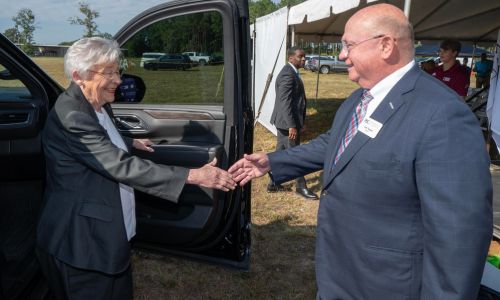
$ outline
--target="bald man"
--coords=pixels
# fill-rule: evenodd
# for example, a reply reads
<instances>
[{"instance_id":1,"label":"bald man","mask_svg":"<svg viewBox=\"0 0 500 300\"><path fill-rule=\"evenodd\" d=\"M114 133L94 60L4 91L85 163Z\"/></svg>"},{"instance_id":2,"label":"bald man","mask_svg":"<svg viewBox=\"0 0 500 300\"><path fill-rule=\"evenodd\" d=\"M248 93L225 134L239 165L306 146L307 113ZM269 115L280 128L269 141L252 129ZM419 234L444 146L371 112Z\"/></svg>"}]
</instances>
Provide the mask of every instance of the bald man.
<instances>
[{"instance_id":1,"label":"bald man","mask_svg":"<svg viewBox=\"0 0 500 300\"><path fill-rule=\"evenodd\" d=\"M229 169L241 186L252 179L270 172L277 183L323 169L323 187L318 214L316 253L316 276L318 288L317 299L374 299L378 300L413 299L443 300L448 299L476 300L492 230L492 190L488 157L477 120L456 93L418 68L414 63L413 33L412 26L401 10L386 3L367 7L354 14L347 22L342 40L343 46L340 56L348 66L349 78L361 87L349 96L336 113L331 129L307 144L274 153L247 155Z\"/></svg>"}]
</instances>

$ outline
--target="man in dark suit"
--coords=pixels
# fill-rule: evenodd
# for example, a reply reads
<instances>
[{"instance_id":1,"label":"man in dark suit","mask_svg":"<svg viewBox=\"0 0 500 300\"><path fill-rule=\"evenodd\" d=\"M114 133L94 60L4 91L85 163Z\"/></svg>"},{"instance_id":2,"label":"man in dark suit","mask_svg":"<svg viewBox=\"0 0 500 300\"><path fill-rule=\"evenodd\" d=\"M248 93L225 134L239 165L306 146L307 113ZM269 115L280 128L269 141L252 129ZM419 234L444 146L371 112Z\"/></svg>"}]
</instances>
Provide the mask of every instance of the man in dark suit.
<instances>
[{"instance_id":1,"label":"man in dark suit","mask_svg":"<svg viewBox=\"0 0 500 300\"><path fill-rule=\"evenodd\" d=\"M270 171L275 181L279 183L323 168L323 187L318 214L316 252L316 276L318 288L317 299L414 299L467 300L476 299L492 232L492 190L488 156L477 120L456 93L415 65L412 26L401 10L387 3L367 7L355 13L347 22L342 40L343 46L340 56L348 66L349 78L362 87L348 97L336 113L331 129L305 145L268 154L247 155L228 170L241 185Z\"/></svg>"},{"instance_id":2,"label":"man in dark suit","mask_svg":"<svg viewBox=\"0 0 500 300\"><path fill-rule=\"evenodd\" d=\"M304 66L305 60L305 52L301 49L293 47L287 50L288 62L282 69L278 75L275 82L276 96L274 109L271 118L271 122L277 129L277 141L276 150L281 150L291 148L300 145L301 134L305 129L306 99L304 87L298 69ZM317 195L308 189L304 177L300 177L296 179L296 193L307 199L318 199ZM280 184L275 184L271 179L267 188L268 192L274 192L284 189Z\"/></svg>"},{"instance_id":3,"label":"man in dark suit","mask_svg":"<svg viewBox=\"0 0 500 300\"><path fill-rule=\"evenodd\" d=\"M134 188L176 203L186 183L229 191L236 185L227 172L215 167L216 161L197 169L160 165L129 154L132 148L153 152L150 140L134 139L121 136L114 124L110 103L114 101L115 92L121 81L119 73L119 60L121 52L117 42L97 37L80 39L70 47L65 56L65 73L72 81L67 90L60 95L49 115L42 135L42 139L47 169L47 180L43 207L37 230L37 256L55 299L107 299L127 300L133 298L129 240L135 235L135 207Z\"/></svg>"}]
</instances>

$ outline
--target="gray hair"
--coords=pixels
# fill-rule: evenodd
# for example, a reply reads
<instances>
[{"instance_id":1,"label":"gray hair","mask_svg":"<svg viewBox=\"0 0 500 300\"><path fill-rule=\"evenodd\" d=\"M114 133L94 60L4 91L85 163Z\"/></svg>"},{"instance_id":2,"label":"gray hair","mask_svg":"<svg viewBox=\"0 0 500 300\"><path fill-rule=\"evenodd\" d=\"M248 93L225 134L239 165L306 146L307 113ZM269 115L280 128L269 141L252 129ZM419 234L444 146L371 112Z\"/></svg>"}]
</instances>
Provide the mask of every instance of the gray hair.
<instances>
[{"instance_id":1,"label":"gray hair","mask_svg":"<svg viewBox=\"0 0 500 300\"><path fill-rule=\"evenodd\" d=\"M75 71L83 78L87 78L88 72L93 66L97 65L115 63L119 64L121 56L121 51L117 42L116 41L98 37L91 37L87 38L83 38L75 42L67 51L64 58L64 70L67 77L72 81L72 72Z\"/></svg>"}]
</instances>

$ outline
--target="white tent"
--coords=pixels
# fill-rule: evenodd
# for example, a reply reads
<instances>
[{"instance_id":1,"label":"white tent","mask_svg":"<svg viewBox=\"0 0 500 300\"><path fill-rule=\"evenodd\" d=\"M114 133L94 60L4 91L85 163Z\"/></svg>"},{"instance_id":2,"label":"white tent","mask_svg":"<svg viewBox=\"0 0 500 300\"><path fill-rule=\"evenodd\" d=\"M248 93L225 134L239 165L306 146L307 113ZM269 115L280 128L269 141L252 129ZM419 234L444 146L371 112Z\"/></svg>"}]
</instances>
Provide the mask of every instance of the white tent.
<instances>
[{"instance_id":1,"label":"white tent","mask_svg":"<svg viewBox=\"0 0 500 300\"><path fill-rule=\"evenodd\" d=\"M286 62L283 54L283 58L278 55L277 48L284 52L287 45L295 45L301 41L338 41L342 35L346 21L359 9L377 3L388 3L398 6L408 15L414 27L416 40L440 40L448 38L477 43L497 41L497 33L500 29L500 0L388 0L384 1L372 0L309 0L288 9L284 8L280 11L279 18L287 17L284 35L281 28L275 27L278 23L271 20L273 14L257 19L255 62L255 68L263 71L266 67L274 73L255 73L255 91L254 95L255 103L256 120L275 133L275 129L268 121L274 105L274 80L269 85L267 91L263 88L257 89L257 85L266 86L258 82L266 82L266 78L274 78ZM261 19L274 27L261 26L268 31L280 31L280 38L268 39L263 38L267 33L260 31L258 24ZM259 66L263 56L274 58L279 57L276 65L271 67L267 61L265 66ZM290 39L283 47L279 47L285 35L289 27ZM259 113L259 107L262 107L262 113ZM262 46L262 39L266 41Z\"/></svg>"},{"instance_id":2,"label":"white tent","mask_svg":"<svg viewBox=\"0 0 500 300\"><path fill-rule=\"evenodd\" d=\"M254 53L254 57L253 61L254 65L254 82L253 86L254 90L254 107L256 114L256 119L260 120L260 123L274 134L277 134L276 128L269 122L272 112L274 106L275 90L274 86L275 82L275 77L281 69L285 60L287 27L288 8L285 7L266 16L257 19L254 25L256 29L253 31Z\"/></svg>"},{"instance_id":3,"label":"white tent","mask_svg":"<svg viewBox=\"0 0 500 300\"><path fill-rule=\"evenodd\" d=\"M496 0L405 0L389 0L385 1L369 0L364 1L354 0L310 0L290 8L289 21L295 36L295 40L303 39L305 41L327 41L338 40L342 35L346 21L359 9L375 3L387 3L395 5L405 11L414 27L415 36L416 40L429 40L456 39L461 41L484 42L495 42L497 38L497 33L500 28L500 1Z\"/></svg>"}]
</instances>

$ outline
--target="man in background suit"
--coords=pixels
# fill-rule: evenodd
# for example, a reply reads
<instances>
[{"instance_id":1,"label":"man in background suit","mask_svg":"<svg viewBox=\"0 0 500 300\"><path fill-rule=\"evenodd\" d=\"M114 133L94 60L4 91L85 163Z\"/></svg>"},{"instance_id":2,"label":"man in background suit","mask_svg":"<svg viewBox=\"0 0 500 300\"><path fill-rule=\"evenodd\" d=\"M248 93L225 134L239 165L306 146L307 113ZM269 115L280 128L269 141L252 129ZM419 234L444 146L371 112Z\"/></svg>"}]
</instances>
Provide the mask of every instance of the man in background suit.
<instances>
[{"instance_id":1,"label":"man in background suit","mask_svg":"<svg viewBox=\"0 0 500 300\"><path fill-rule=\"evenodd\" d=\"M267 154L246 155L228 170L241 185L270 171L277 183L323 169L323 188L318 214L316 250L316 276L318 288L317 299L455 299L476 299L492 231L492 190L488 156L477 120L457 94L416 66L414 60L414 43L412 26L401 10L389 4L380 4L367 7L355 13L346 24L340 56L349 67L349 79L362 86L347 98L336 113L331 130L308 143L294 148Z\"/></svg>"},{"instance_id":2,"label":"man in background suit","mask_svg":"<svg viewBox=\"0 0 500 300\"><path fill-rule=\"evenodd\" d=\"M288 63L281 70L276 79L275 87L276 91L276 96L274 109L271 118L271 122L277 129L277 141L276 150L288 149L300 145L301 134L305 129L306 99L304 87L298 69L304 66L305 60L305 52L301 49L292 47L287 50ZM318 196L308 189L304 177L300 177L296 179L296 192L306 199L317 200ZM272 178L267 187L268 192L275 192L284 189L281 185L273 183Z\"/></svg>"}]
</instances>

